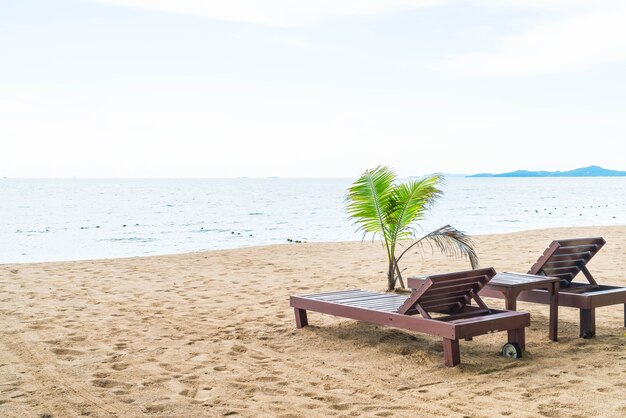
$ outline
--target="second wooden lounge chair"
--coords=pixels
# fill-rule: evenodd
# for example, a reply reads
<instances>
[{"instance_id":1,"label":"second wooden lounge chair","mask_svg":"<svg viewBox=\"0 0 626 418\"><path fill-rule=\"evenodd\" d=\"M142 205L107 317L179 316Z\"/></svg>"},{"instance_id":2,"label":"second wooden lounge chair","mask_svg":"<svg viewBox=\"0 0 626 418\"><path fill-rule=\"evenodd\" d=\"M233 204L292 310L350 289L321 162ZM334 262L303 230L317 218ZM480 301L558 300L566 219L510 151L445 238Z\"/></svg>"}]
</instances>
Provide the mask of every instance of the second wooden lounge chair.
<instances>
[{"instance_id":1,"label":"second wooden lounge chair","mask_svg":"<svg viewBox=\"0 0 626 418\"><path fill-rule=\"evenodd\" d=\"M601 248L605 245L606 241L600 237L594 238L582 238L559 240L553 241L527 273L537 275L542 275L560 278L559 306L578 308L580 312L580 338L591 338L595 336L596 329L595 320L595 308L619 304L624 304L624 324L626 328L626 287L622 286L603 284L598 284L588 269L587 264ZM521 292L517 299L523 301L548 304L550 299L548 291L540 289ZM484 296L502 297L501 292L485 289L480 293ZM587 283L573 281L580 273L587 279Z\"/></svg>"},{"instance_id":2,"label":"second wooden lounge chair","mask_svg":"<svg viewBox=\"0 0 626 418\"><path fill-rule=\"evenodd\" d=\"M307 310L425 333L443 338L444 364L451 367L460 363L459 340L498 331L508 331L509 341L503 348L503 355L510 357L520 357L525 346L525 327L530 326L530 317L528 313L489 309L477 294L495 274L493 268L454 273L429 276L420 287L415 289L409 297L395 294L372 292L358 289L305 295L291 296L290 304L295 310L296 327L301 328L308 325ZM469 305L471 300L475 301L477 306Z\"/></svg>"}]
</instances>

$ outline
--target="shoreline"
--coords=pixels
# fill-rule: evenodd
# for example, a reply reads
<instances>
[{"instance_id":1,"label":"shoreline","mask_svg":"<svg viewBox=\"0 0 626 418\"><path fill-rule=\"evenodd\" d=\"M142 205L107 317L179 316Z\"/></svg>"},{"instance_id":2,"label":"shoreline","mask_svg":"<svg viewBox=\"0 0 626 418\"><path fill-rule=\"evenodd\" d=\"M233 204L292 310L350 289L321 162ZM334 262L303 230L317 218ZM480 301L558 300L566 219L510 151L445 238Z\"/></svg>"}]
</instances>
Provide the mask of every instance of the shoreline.
<instances>
[{"instance_id":1,"label":"shoreline","mask_svg":"<svg viewBox=\"0 0 626 418\"><path fill-rule=\"evenodd\" d=\"M623 306L610 306L596 310L597 337L588 341L578 338L578 310L559 308L559 343L548 340L548 306L519 302L517 309L531 313L531 325L526 334L526 351L520 360L505 359L499 355L507 333L497 332L461 342L462 364L451 369L443 366L441 338L315 313L309 314L310 327L296 330L289 295L356 288L385 291L386 254L381 245L362 245L358 242L289 244L173 255L49 263L0 265L0 416L151 416L155 417L236 415L249 416L327 416L339 415L376 417L413 415L416 409L428 416L561 416L622 417L626 412L626 400L620 395L626 387L626 342ZM603 227L556 228L474 237L482 267L493 266L496 270L525 272L554 238L603 236L608 243L588 265L597 281L626 286L626 227ZM405 257L406 276L468 270L467 260L449 259L427 249L424 254ZM503 300L484 298L489 307L503 308Z\"/></svg>"},{"instance_id":2,"label":"shoreline","mask_svg":"<svg viewBox=\"0 0 626 418\"><path fill-rule=\"evenodd\" d=\"M63 260L25 262L12 262L0 263L0 267L5 266L33 265L84 262L92 262L110 260L126 260L159 257L172 257L188 255L225 252L244 250L250 250L275 247L277 248L288 247L296 245L319 245L348 244L361 244L373 241L371 239L347 241L327 241L295 243L281 243L262 245L256 245L228 248L193 251L189 251L178 253L169 253L145 255L140 255L124 257L115 257L95 258ZM626 228L626 224L622 225L589 225L570 227L553 227L539 228L510 232L503 232L471 235L471 239L494 236L513 235L517 235L531 233L535 232L540 233L563 230L564 231L570 231L578 229ZM380 242L377 238L374 243ZM559 239L558 236L553 239Z\"/></svg>"}]
</instances>

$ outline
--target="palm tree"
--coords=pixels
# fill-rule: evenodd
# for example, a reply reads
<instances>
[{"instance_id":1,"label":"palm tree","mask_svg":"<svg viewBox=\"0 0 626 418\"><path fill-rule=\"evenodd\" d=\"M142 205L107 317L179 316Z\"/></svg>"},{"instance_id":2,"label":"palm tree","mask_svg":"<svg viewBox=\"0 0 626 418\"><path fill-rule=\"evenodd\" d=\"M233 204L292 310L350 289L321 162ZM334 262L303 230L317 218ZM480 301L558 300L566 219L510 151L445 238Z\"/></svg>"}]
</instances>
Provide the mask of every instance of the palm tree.
<instances>
[{"instance_id":1,"label":"palm tree","mask_svg":"<svg viewBox=\"0 0 626 418\"><path fill-rule=\"evenodd\" d=\"M438 187L443 181L443 177L439 174L428 176L420 180L413 180L403 183L397 183L397 175L389 167L379 166L364 173L349 188L347 196L347 212L359 226L358 231L363 232L363 239L369 233L380 236L387 252L388 261L387 282L388 291L394 290L397 282L404 288L398 264L401 258L411 249L429 243L447 256L463 256L469 258L473 269L478 266L478 260L471 237L449 225L437 229L420 237L414 225L423 218L425 214L443 193ZM397 247L400 240L410 240L408 246L398 255Z\"/></svg>"}]
</instances>

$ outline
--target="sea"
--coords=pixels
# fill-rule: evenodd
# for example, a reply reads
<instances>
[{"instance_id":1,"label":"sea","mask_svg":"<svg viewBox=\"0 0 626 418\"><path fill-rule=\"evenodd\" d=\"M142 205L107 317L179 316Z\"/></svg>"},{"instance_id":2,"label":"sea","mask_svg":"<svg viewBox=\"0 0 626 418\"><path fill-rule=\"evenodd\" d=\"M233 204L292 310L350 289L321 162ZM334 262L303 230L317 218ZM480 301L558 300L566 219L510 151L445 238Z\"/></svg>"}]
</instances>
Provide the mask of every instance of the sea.
<instances>
[{"instance_id":1,"label":"sea","mask_svg":"<svg viewBox=\"0 0 626 418\"><path fill-rule=\"evenodd\" d=\"M240 178L234 179L22 179L0 178L0 263L19 263L146 256L277 244L296 245L300 242L354 241L364 239L345 212L345 194L353 179ZM448 177L443 186L444 195L417 226L418 231L426 233L438 227L449 224L470 234L491 234L550 227L617 225L626 224L626 177L536 178L482 178Z\"/></svg>"}]
</instances>

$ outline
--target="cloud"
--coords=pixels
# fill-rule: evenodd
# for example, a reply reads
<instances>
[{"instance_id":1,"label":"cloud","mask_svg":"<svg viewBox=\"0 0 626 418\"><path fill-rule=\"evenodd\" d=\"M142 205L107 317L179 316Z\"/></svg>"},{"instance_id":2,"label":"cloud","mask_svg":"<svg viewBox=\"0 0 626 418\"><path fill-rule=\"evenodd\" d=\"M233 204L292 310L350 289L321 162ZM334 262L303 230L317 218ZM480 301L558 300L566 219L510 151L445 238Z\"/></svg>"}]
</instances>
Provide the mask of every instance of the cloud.
<instances>
[{"instance_id":1,"label":"cloud","mask_svg":"<svg viewBox=\"0 0 626 418\"><path fill-rule=\"evenodd\" d=\"M575 14L562 17L562 13L567 13L567 7L558 7L554 4L551 5L551 12L561 12L561 17L546 23L532 25L523 33L502 38L496 42L496 47L491 51L463 53L451 56L434 66L454 74L460 74L484 76L532 76L577 71L591 68L596 65L626 60L626 6L621 2L605 2L587 3L592 9L583 10L585 5L576 3ZM526 6L515 1L507 1L509 6L542 8L540 4L532 2Z\"/></svg>"},{"instance_id":2,"label":"cloud","mask_svg":"<svg viewBox=\"0 0 626 418\"><path fill-rule=\"evenodd\" d=\"M263 0L112 0L96 0L103 3L195 16L218 20L250 23L285 27L307 25L334 18L349 16L365 16L383 13L391 13L434 6L448 2L450 0Z\"/></svg>"}]
</instances>

